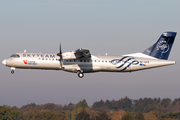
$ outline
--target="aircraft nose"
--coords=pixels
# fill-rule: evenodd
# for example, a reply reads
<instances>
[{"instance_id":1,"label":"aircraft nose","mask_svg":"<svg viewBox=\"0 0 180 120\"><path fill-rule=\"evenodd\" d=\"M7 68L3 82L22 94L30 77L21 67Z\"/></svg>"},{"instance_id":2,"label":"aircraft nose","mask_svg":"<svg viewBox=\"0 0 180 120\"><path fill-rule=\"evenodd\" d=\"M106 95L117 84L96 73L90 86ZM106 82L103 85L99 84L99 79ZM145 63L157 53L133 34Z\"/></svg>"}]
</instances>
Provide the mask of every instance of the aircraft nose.
<instances>
[{"instance_id":1,"label":"aircraft nose","mask_svg":"<svg viewBox=\"0 0 180 120\"><path fill-rule=\"evenodd\" d=\"M5 66L6 64L6 60L3 60L2 62Z\"/></svg>"}]
</instances>

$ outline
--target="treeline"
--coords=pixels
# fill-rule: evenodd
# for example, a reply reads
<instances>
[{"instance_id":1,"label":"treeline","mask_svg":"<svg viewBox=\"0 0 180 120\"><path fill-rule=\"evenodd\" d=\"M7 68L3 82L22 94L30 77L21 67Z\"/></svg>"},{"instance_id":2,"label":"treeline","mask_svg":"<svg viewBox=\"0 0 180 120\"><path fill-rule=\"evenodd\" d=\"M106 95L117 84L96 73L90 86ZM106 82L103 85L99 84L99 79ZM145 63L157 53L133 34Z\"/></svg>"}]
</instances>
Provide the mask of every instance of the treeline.
<instances>
[{"instance_id":1,"label":"treeline","mask_svg":"<svg viewBox=\"0 0 180 120\"><path fill-rule=\"evenodd\" d=\"M145 99L140 98L139 100L131 100L130 98L126 97L121 99L117 101L113 100L111 101L107 100L105 101L101 100L96 102L95 101L92 107L94 109L106 109L119 110L123 110L127 112L137 112L139 111L147 113L147 112L154 111L158 111L164 113L169 112L180 111L180 98L177 99L177 97L175 100L171 101L171 99L167 98L162 99L158 98L153 98L155 99L149 98L143 98Z\"/></svg>"},{"instance_id":2,"label":"treeline","mask_svg":"<svg viewBox=\"0 0 180 120\"><path fill-rule=\"evenodd\" d=\"M180 106L180 98L171 101L171 99L167 98L162 99L158 98L150 99L152 98L143 98L145 99L140 98L139 100L131 100L130 98L126 97L116 101L114 100L110 101L108 100L104 101L102 100L94 102L93 106L89 107L85 99L81 101L76 104L70 103L67 105L63 105L51 103L41 104L42 105L37 105L34 103L29 104L25 105L20 108L16 107L17 106L12 107L4 105L5 106L0 106L0 120L176 120L180 119Z\"/></svg>"}]
</instances>

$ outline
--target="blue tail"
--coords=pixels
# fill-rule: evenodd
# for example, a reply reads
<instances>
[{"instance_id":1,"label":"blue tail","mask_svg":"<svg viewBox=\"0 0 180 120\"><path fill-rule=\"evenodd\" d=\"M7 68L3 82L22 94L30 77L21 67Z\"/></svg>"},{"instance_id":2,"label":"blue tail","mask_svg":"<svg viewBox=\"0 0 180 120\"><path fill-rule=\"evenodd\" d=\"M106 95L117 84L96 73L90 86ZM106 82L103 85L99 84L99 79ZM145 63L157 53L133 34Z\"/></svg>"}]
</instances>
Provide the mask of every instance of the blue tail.
<instances>
[{"instance_id":1,"label":"blue tail","mask_svg":"<svg viewBox=\"0 0 180 120\"><path fill-rule=\"evenodd\" d=\"M177 33L175 32L166 32L162 33L162 34L156 43L144 51L143 53L148 55L159 59L163 59L167 60L171 50L173 44Z\"/></svg>"}]
</instances>

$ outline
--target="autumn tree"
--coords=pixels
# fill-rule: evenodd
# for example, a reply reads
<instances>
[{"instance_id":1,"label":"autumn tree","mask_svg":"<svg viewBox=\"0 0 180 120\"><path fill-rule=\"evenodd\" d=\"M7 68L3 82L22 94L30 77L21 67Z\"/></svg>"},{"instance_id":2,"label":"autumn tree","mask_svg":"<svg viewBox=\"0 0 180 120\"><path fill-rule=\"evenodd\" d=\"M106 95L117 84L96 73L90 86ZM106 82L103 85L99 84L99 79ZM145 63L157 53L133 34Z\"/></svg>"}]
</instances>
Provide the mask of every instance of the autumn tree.
<instances>
[{"instance_id":1,"label":"autumn tree","mask_svg":"<svg viewBox=\"0 0 180 120\"><path fill-rule=\"evenodd\" d=\"M50 110L51 111L55 108L55 104L53 103L47 103L43 105L42 109Z\"/></svg>"},{"instance_id":2,"label":"autumn tree","mask_svg":"<svg viewBox=\"0 0 180 120\"><path fill-rule=\"evenodd\" d=\"M62 113L61 112L57 113L57 116L58 120L66 120L65 117L66 116Z\"/></svg>"},{"instance_id":3,"label":"autumn tree","mask_svg":"<svg viewBox=\"0 0 180 120\"><path fill-rule=\"evenodd\" d=\"M160 120L160 119L162 115L162 113L158 111L153 111L149 112L151 113L159 120Z\"/></svg>"},{"instance_id":4,"label":"autumn tree","mask_svg":"<svg viewBox=\"0 0 180 120\"><path fill-rule=\"evenodd\" d=\"M111 120L111 119L105 110L103 110L95 116L95 120Z\"/></svg>"},{"instance_id":5,"label":"autumn tree","mask_svg":"<svg viewBox=\"0 0 180 120\"><path fill-rule=\"evenodd\" d=\"M162 120L172 120L172 118L165 118Z\"/></svg>"},{"instance_id":6,"label":"autumn tree","mask_svg":"<svg viewBox=\"0 0 180 120\"><path fill-rule=\"evenodd\" d=\"M160 120L157 118L156 117L154 114L150 113L145 113L143 114L145 119L146 120Z\"/></svg>"},{"instance_id":7,"label":"autumn tree","mask_svg":"<svg viewBox=\"0 0 180 120\"><path fill-rule=\"evenodd\" d=\"M116 111L111 117L112 120L120 120L122 117L123 116L127 113L126 112L122 110L118 110L120 111Z\"/></svg>"}]
</instances>

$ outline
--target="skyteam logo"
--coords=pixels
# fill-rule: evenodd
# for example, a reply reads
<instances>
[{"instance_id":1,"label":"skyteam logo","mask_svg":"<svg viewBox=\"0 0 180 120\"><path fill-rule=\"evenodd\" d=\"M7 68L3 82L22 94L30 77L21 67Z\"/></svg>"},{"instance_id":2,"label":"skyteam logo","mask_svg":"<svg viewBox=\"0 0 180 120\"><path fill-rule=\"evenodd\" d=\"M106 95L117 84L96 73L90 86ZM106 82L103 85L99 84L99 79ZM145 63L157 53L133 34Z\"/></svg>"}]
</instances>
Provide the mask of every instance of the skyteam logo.
<instances>
[{"instance_id":1,"label":"skyteam logo","mask_svg":"<svg viewBox=\"0 0 180 120\"><path fill-rule=\"evenodd\" d=\"M157 50L158 50L163 53L166 53L169 49L169 45L165 42L167 41L162 41L164 40L160 41L159 41L157 45Z\"/></svg>"},{"instance_id":2,"label":"skyteam logo","mask_svg":"<svg viewBox=\"0 0 180 120\"><path fill-rule=\"evenodd\" d=\"M118 65L119 63L119 66L115 68L122 68L118 71L124 71L125 70L132 65L136 65L140 63L138 62L140 61L134 60L135 58L127 56L124 57L120 59L115 59L110 62L114 65Z\"/></svg>"},{"instance_id":3,"label":"skyteam logo","mask_svg":"<svg viewBox=\"0 0 180 120\"><path fill-rule=\"evenodd\" d=\"M31 65L36 65L38 64L34 61L23 60L24 64Z\"/></svg>"}]
</instances>

